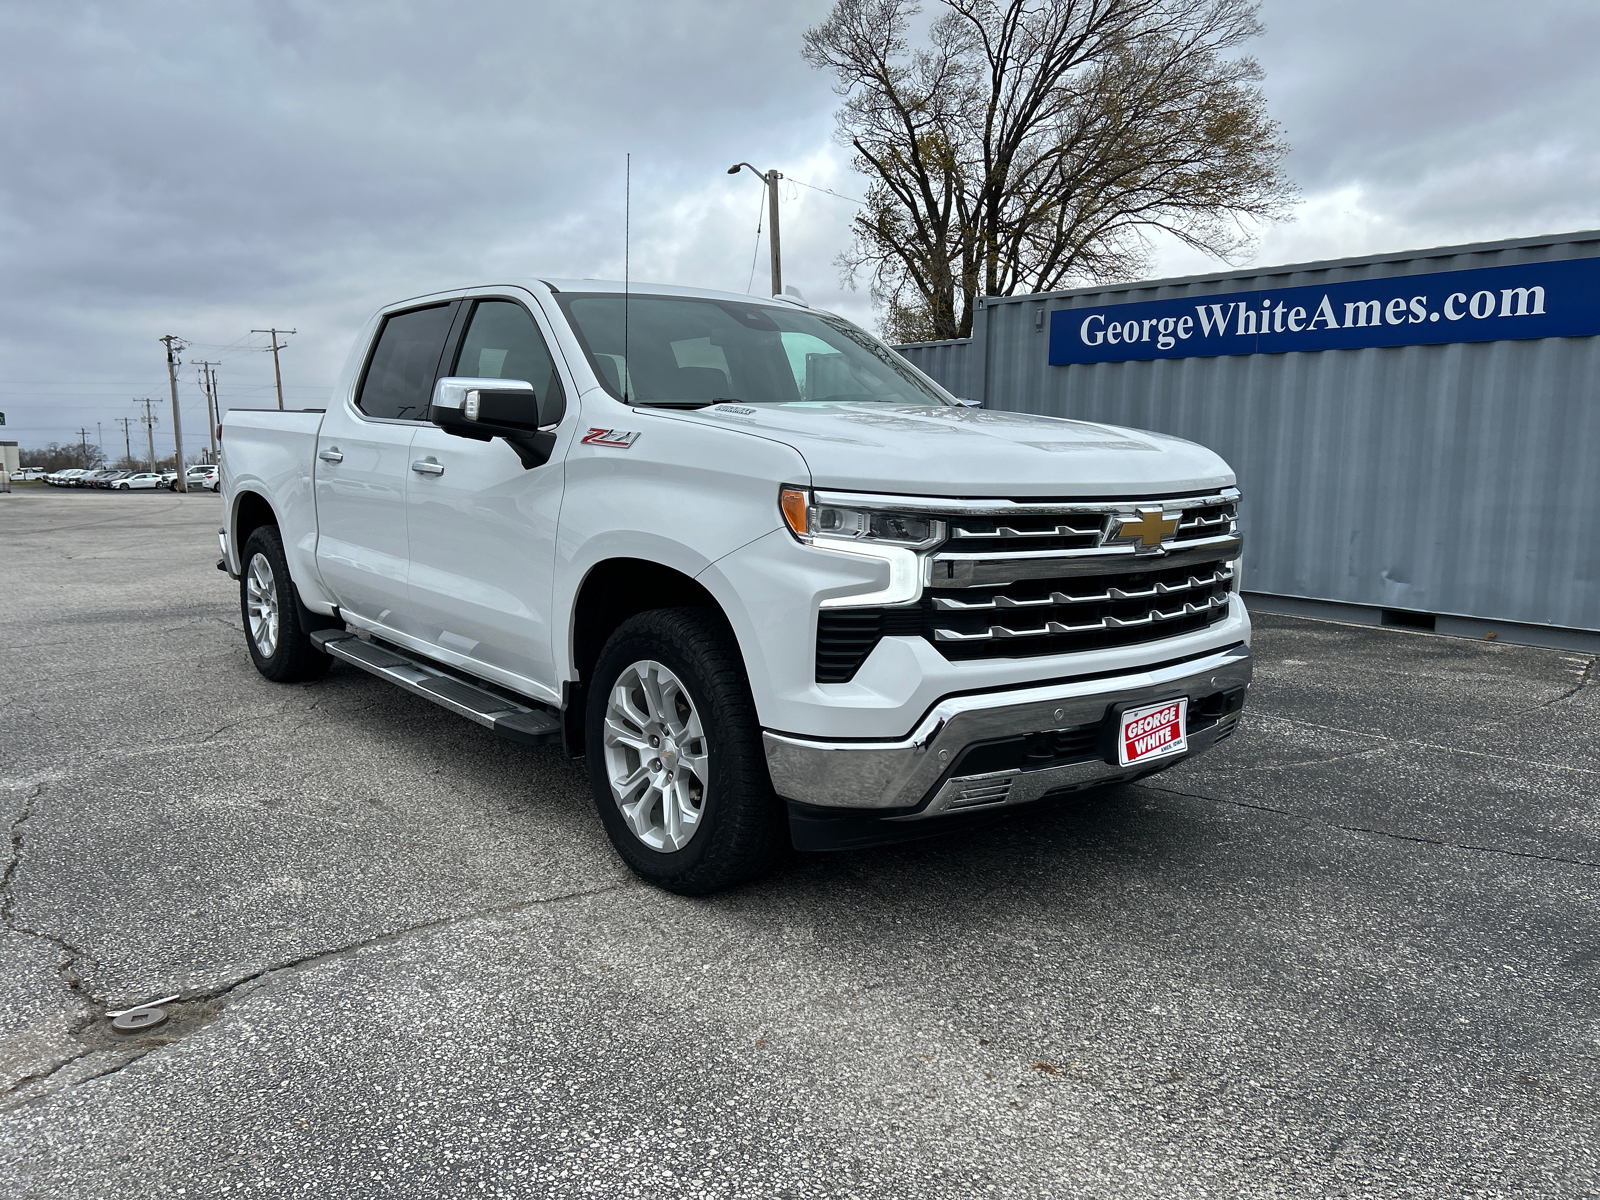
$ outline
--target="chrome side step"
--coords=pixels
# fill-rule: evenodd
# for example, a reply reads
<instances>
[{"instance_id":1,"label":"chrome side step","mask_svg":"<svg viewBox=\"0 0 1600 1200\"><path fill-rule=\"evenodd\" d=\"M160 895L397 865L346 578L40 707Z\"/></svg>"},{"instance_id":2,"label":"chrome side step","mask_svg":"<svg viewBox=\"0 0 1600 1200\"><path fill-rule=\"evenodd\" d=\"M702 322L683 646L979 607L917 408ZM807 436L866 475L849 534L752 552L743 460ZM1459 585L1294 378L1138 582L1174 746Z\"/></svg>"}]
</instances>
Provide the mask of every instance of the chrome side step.
<instances>
[{"instance_id":1,"label":"chrome side step","mask_svg":"<svg viewBox=\"0 0 1600 1200\"><path fill-rule=\"evenodd\" d=\"M537 746L555 743L561 740L561 724L557 714L529 703L518 702L466 682L404 652L369 642L346 630L323 630L312 633L312 640L327 654L386 680L515 742Z\"/></svg>"}]
</instances>

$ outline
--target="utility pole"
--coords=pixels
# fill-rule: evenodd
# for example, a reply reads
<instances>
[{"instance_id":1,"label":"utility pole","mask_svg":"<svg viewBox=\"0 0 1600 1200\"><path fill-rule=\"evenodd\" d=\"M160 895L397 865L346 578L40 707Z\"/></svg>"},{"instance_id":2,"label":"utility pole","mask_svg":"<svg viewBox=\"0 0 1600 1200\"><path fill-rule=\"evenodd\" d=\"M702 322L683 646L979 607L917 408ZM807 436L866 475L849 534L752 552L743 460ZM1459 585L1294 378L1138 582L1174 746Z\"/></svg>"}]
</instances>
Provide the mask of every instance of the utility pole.
<instances>
[{"instance_id":1,"label":"utility pole","mask_svg":"<svg viewBox=\"0 0 1600 1200\"><path fill-rule=\"evenodd\" d=\"M287 343L280 345L277 340L280 332L274 328L268 329L252 329L252 333L268 332L271 338L271 344L268 348L273 355L278 404L280 410L284 409L283 395L278 352L287 346ZM282 331L285 336L294 335L298 330L292 329L287 331Z\"/></svg>"},{"instance_id":2,"label":"utility pole","mask_svg":"<svg viewBox=\"0 0 1600 1200\"><path fill-rule=\"evenodd\" d=\"M131 439L130 430L131 424L137 418L129 418L126 417L114 419L123 424L125 436L125 461L131 461Z\"/></svg>"},{"instance_id":3,"label":"utility pole","mask_svg":"<svg viewBox=\"0 0 1600 1200\"><path fill-rule=\"evenodd\" d=\"M166 347L167 360L174 427L176 477L174 481L174 491L186 492L185 467L183 459L181 417L177 389L176 370L180 354L186 343L174 335L166 335L159 339Z\"/></svg>"},{"instance_id":4,"label":"utility pole","mask_svg":"<svg viewBox=\"0 0 1600 1200\"><path fill-rule=\"evenodd\" d=\"M83 460L86 464L88 460L86 440L87 432L86 428L80 427L80 450Z\"/></svg>"},{"instance_id":5,"label":"utility pole","mask_svg":"<svg viewBox=\"0 0 1600 1200\"><path fill-rule=\"evenodd\" d=\"M146 425L149 451L149 470L153 473L156 469L156 463L153 436L153 427L158 419L151 412L151 405L156 402L149 398L134 398L133 403L142 403L145 407L145 415L139 419Z\"/></svg>"},{"instance_id":6,"label":"utility pole","mask_svg":"<svg viewBox=\"0 0 1600 1200\"><path fill-rule=\"evenodd\" d=\"M778 182L784 177L776 170L762 172L749 163L741 162L729 168L727 174L736 175L743 168L748 168L765 182L768 192L770 234L769 239L771 270L771 294L782 295L781 253L780 242Z\"/></svg>"},{"instance_id":7,"label":"utility pole","mask_svg":"<svg viewBox=\"0 0 1600 1200\"><path fill-rule=\"evenodd\" d=\"M215 364L205 360L192 360L191 365L201 365L201 385L206 398L208 421L207 425L210 450L210 462L215 463L217 459L216 439L215 435L217 422L215 396L215 378L211 369Z\"/></svg>"}]
</instances>

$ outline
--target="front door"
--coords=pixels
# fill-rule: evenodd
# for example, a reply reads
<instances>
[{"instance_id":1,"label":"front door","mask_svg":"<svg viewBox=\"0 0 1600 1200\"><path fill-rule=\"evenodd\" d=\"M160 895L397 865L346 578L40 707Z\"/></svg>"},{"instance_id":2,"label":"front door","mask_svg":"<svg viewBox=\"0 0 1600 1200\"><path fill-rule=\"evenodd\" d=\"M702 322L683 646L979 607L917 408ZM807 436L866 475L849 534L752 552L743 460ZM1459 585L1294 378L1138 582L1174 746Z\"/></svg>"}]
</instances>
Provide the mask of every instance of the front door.
<instances>
[{"instance_id":1,"label":"front door","mask_svg":"<svg viewBox=\"0 0 1600 1200\"><path fill-rule=\"evenodd\" d=\"M410 451L415 468L408 478L409 605L423 637L507 683L530 680L560 698L554 675L550 613L556 532L562 493L562 460L569 437L560 437L549 463L529 470L504 440L481 442L452 435L430 424L418 429ZM563 387L538 316L521 302L498 296L465 301L474 305L447 375L527 381L543 396ZM577 424L575 407L562 422L564 434Z\"/></svg>"},{"instance_id":2,"label":"front door","mask_svg":"<svg viewBox=\"0 0 1600 1200\"><path fill-rule=\"evenodd\" d=\"M320 576L344 613L405 632L412 632L406 613L407 565L406 490L411 474L411 444L423 421L457 303L451 302L386 315L351 403L338 404L326 415L319 433L314 473L318 527L316 555Z\"/></svg>"}]
</instances>

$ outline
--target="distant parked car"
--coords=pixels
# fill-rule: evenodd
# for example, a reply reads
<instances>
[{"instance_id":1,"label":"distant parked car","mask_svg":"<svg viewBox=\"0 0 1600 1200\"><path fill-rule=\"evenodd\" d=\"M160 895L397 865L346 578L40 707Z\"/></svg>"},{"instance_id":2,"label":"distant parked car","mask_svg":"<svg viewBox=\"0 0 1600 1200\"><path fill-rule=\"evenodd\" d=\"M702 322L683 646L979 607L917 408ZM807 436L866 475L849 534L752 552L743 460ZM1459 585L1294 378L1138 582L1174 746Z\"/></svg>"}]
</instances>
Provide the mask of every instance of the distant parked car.
<instances>
[{"instance_id":1,"label":"distant parked car","mask_svg":"<svg viewBox=\"0 0 1600 1200\"><path fill-rule=\"evenodd\" d=\"M131 490L154 489L164 485L160 474L149 472L141 472L120 480L111 486L116 490Z\"/></svg>"},{"instance_id":2,"label":"distant parked car","mask_svg":"<svg viewBox=\"0 0 1600 1200\"><path fill-rule=\"evenodd\" d=\"M207 477L215 472L215 467L209 464L196 464L187 468L185 472L185 486L187 490L195 490L205 486L210 486ZM164 477L164 486L173 491L177 491L176 472L165 472Z\"/></svg>"},{"instance_id":3,"label":"distant parked car","mask_svg":"<svg viewBox=\"0 0 1600 1200\"><path fill-rule=\"evenodd\" d=\"M50 474L45 477L47 484L54 486L71 486L72 482L80 475L87 473L87 469L79 468L68 468Z\"/></svg>"},{"instance_id":4,"label":"distant parked car","mask_svg":"<svg viewBox=\"0 0 1600 1200\"><path fill-rule=\"evenodd\" d=\"M48 473L43 467L23 467L11 476L14 481L31 481L44 479Z\"/></svg>"},{"instance_id":5,"label":"distant parked car","mask_svg":"<svg viewBox=\"0 0 1600 1200\"><path fill-rule=\"evenodd\" d=\"M76 487L90 487L95 486L97 482L114 474L110 469L101 468L88 471L74 479L71 484Z\"/></svg>"},{"instance_id":6,"label":"distant parked car","mask_svg":"<svg viewBox=\"0 0 1600 1200\"><path fill-rule=\"evenodd\" d=\"M99 475L91 480L91 486L98 488L112 488L116 482L134 473L128 470L117 470Z\"/></svg>"}]
</instances>

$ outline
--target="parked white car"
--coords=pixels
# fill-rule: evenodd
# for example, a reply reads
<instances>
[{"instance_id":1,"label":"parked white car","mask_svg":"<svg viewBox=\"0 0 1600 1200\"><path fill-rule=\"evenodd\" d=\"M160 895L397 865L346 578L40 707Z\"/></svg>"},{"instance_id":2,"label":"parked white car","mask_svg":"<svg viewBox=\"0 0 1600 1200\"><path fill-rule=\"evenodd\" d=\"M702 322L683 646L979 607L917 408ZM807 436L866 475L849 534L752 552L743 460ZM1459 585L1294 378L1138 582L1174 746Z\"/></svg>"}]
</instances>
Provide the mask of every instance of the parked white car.
<instances>
[{"instance_id":1,"label":"parked white car","mask_svg":"<svg viewBox=\"0 0 1600 1200\"><path fill-rule=\"evenodd\" d=\"M160 473L142 472L116 481L113 486L114 490L132 490L153 489L163 486L163 477Z\"/></svg>"},{"instance_id":2,"label":"parked white car","mask_svg":"<svg viewBox=\"0 0 1600 1200\"><path fill-rule=\"evenodd\" d=\"M44 479L48 473L43 467L23 467L11 476L14 481L31 481Z\"/></svg>"},{"instance_id":3,"label":"parked white car","mask_svg":"<svg viewBox=\"0 0 1600 1200\"><path fill-rule=\"evenodd\" d=\"M753 876L783 850L853 847L947 831L979 817L1146 775L1203 751L1234 731L1251 675L1250 623L1237 589L1241 549L1234 473L1213 451L1161 434L964 406L869 333L799 302L671 287L544 279L416 297L372 317L324 411L230 410L225 417L223 567L239 580L247 646L259 672L281 682L315 678L337 657L510 738L585 757L599 813L617 850L637 874L675 892L703 893Z\"/></svg>"}]
</instances>

